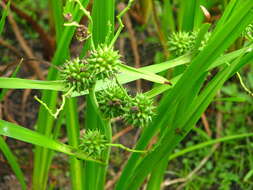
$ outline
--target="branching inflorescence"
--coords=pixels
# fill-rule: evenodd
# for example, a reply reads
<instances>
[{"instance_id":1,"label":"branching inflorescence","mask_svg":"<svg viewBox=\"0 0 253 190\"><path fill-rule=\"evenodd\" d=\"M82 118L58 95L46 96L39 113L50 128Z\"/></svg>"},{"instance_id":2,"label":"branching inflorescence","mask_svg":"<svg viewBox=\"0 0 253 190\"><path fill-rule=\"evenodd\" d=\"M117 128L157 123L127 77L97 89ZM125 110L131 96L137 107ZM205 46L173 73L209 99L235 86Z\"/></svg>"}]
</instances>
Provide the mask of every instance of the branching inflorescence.
<instances>
[{"instance_id":1,"label":"branching inflorescence","mask_svg":"<svg viewBox=\"0 0 253 190\"><path fill-rule=\"evenodd\" d=\"M90 40L91 48L86 57L82 58L76 58L66 61L60 70L60 76L64 82L68 93L63 94L63 100L62 104L55 114L48 108L46 104L37 98L35 99L38 101L48 110L50 114L57 118L57 116L64 106L66 96L73 92L81 92L89 89L89 91L92 102L96 109L100 111L102 116L107 120L117 117L122 117L127 124L139 127L146 127L150 122L154 114L154 110L153 101L144 95L140 93L133 97L129 96L126 89L118 82L117 75L120 71L119 66L122 62L120 59L120 54L113 47L118 37L124 26L121 18L130 8L134 0L130 0L127 6L117 17L119 23L119 27L115 35L111 41L109 41L109 37L112 32L111 30L109 31L104 44L100 44L95 48L92 35L93 22L89 12L83 7L79 0L73 0L89 20L89 28L73 20L71 13L65 13L66 22L64 26L77 28L76 36L79 41ZM102 134L100 130L97 129L93 130L87 130L80 140L81 142L78 148L89 156L95 159L100 159L107 146L114 146L128 151L135 152L144 153L145 151L132 150L120 144L111 144L104 134ZM112 86L104 90L95 93L94 88L98 80L107 80L115 81Z\"/></svg>"},{"instance_id":2,"label":"branching inflorescence","mask_svg":"<svg viewBox=\"0 0 253 190\"><path fill-rule=\"evenodd\" d=\"M105 45L101 45L96 49L91 51L89 57L82 59L77 58L67 61L64 65L61 71L61 76L65 83L67 88L74 87L75 91L79 92L91 88L95 84L97 80L103 80L113 78L118 72L117 65L121 63L120 56L117 51L115 51L111 48Z\"/></svg>"},{"instance_id":3,"label":"branching inflorescence","mask_svg":"<svg viewBox=\"0 0 253 190\"><path fill-rule=\"evenodd\" d=\"M175 32L177 33L172 33L170 37L169 35L168 41L169 49L172 54L176 56L180 56L188 52L193 49L194 45L195 45L196 37L197 36L196 32Z\"/></svg>"}]
</instances>

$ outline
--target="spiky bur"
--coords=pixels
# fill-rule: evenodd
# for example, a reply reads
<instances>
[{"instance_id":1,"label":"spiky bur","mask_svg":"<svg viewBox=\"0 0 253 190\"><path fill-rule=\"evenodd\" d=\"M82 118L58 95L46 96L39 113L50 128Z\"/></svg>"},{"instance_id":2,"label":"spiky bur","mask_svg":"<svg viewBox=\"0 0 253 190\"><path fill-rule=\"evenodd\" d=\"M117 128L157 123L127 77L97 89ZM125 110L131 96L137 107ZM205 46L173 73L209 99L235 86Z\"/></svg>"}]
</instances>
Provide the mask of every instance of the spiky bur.
<instances>
[{"instance_id":1,"label":"spiky bur","mask_svg":"<svg viewBox=\"0 0 253 190\"><path fill-rule=\"evenodd\" d=\"M175 56L180 56L185 54L186 53L191 51L194 47L196 42L197 32L174 32L169 36L168 41L169 51Z\"/></svg>"},{"instance_id":2,"label":"spiky bur","mask_svg":"<svg viewBox=\"0 0 253 190\"><path fill-rule=\"evenodd\" d=\"M130 100L127 105L124 109L125 112L123 116L124 119L127 123L137 127L146 127L151 122L155 112L154 111L153 101L143 94L140 93Z\"/></svg>"},{"instance_id":3,"label":"spiky bur","mask_svg":"<svg viewBox=\"0 0 253 190\"><path fill-rule=\"evenodd\" d=\"M104 44L100 45L94 50L90 52L90 56L87 59L87 60L89 67L89 71L90 71L92 75L96 76L96 79L100 80L101 79L103 80L107 78L111 78L115 76L116 73L118 73L118 70L117 65L121 63L120 58L118 51L113 50L113 48L108 46Z\"/></svg>"},{"instance_id":4,"label":"spiky bur","mask_svg":"<svg viewBox=\"0 0 253 190\"><path fill-rule=\"evenodd\" d=\"M91 76L91 74L88 70L88 63L84 60L80 60L79 58L75 58L66 62L63 66L61 72L61 76L63 79L65 83L67 88L74 88L74 91L80 92L86 89L90 86L95 83L93 76Z\"/></svg>"},{"instance_id":5,"label":"spiky bur","mask_svg":"<svg viewBox=\"0 0 253 190\"><path fill-rule=\"evenodd\" d=\"M82 59L77 58L67 61L62 68L61 72L61 76L65 83L68 89L74 87L74 90L78 92L83 91L90 88L98 80L112 79L118 72L117 65L121 63L120 58L118 51L114 51L113 48L109 48L108 46L104 45L100 45L98 48L90 52L89 57Z\"/></svg>"},{"instance_id":6,"label":"spiky bur","mask_svg":"<svg viewBox=\"0 0 253 190\"><path fill-rule=\"evenodd\" d=\"M196 44L196 41L198 33L197 31L192 31L194 32L178 32L174 33L169 37L168 41L169 49L174 56L181 56L185 54L185 53L192 52ZM206 45L211 35L211 32L207 32L204 36L203 40L202 40L199 49L198 47L198 51L202 51Z\"/></svg>"},{"instance_id":7,"label":"spiky bur","mask_svg":"<svg viewBox=\"0 0 253 190\"><path fill-rule=\"evenodd\" d=\"M96 97L97 95L97 99L99 106L100 109L106 119L109 119L122 116L124 113L124 108L130 100L131 102L131 97L128 96L126 90L118 86L114 85L111 86L105 90L97 92Z\"/></svg>"},{"instance_id":8,"label":"spiky bur","mask_svg":"<svg viewBox=\"0 0 253 190\"><path fill-rule=\"evenodd\" d=\"M122 87L118 85L114 85L102 91L96 93L98 103L102 114L103 114L105 118L109 119L117 117L121 117L127 124L132 125L136 127L146 127L152 120L153 115L154 117L154 108L152 99L148 98L145 94L138 93L135 97L131 97L128 95L126 90Z\"/></svg>"},{"instance_id":9,"label":"spiky bur","mask_svg":"<svg viewBox=\"0 0 253 190\"><path fill-rule=\"evenodd\" d=\"M103 151L106 149L108 141L107 140L105 136L106 135L100 134L102 133L98 130L97 129L93 130L87 130L80 140L81 140L79 147L80 151L81 150L89 156L95 159L100 159L102 156Z\"/></svg>"}]
</instances>

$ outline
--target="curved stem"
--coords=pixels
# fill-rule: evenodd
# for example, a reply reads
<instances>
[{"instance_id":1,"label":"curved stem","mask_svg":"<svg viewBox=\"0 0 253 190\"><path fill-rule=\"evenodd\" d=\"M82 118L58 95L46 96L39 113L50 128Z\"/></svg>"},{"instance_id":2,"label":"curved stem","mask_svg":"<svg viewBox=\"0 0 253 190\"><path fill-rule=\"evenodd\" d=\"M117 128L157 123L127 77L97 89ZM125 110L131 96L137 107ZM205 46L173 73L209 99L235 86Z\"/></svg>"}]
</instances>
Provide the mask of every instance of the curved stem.
<instances>
[{"instance_id":1,"label":"curved stem","mask_svg":"<svg viewBox=\"0 0 253 190\"><path fill-rule=\"evenodd\" d=\"M94 50L95 48L94 42L92 37L93 25L93 20L91 16L89 11L87 11L79 0L73 0L71 1L75 1L79 6L81 10L88 19L90 23L89 22L88 33L91 35L89 35L91 42L91 49Z\"/></svg>"},{"instance_id":2,"label":"curved stem","mask_svg":"<svg viewBox=\"0 0 253 190\"><path fill-rule=\"evenodd\" d=\"M109 47L113 47L113 46L120 34L124 27L124 25L122 21L122 17L131 7L134 1L135 0L129 0L127 6L116 16L119 23L119 27L116 33L109 46Z\"/></svg>"},{"instance_id":3,"label":"curved stem","mask_svg":"<svg viewBox=\"0 0 253 190\"><path fill-rule=\"evenodd\" d=\"M243 81L243 80L239 72L236 73L239 79L241 85L244 90L251 96L253 96L253 92L248 88L247 87Z\"/></svg>"},{"instance_id":4,"label":"curved stem","mask_svg":"<svg viewBox=\"0 0 253 190\"><path fill-rule=\"evenodd\" d=\"M37 100L40 104L44 106L47 111L48 111L50 115L54 117L56 119L61 111L63 110L66 100L66 97L70 95L73 92L74 88L75 87L73 87L69 89L66 93L62 95L62 102L61 106L57 109L55 113L53 113L52 109L49 108L46 103L45 103L36 96L34 96L35 100Z\"/></svg>"},{"instance_id":5,"label":"curved stem","mask_svg":"<svg viewBox=\"0 0 253 190\"><path fill-rule=\"evenodd\" d=\"M143 150L139 150L131 149L121 144L119 144L107 143L106 145L111 147L115 147L120 148L129 152L142 153L147 153L147 151Z\"/></svg>"}]
</instances>

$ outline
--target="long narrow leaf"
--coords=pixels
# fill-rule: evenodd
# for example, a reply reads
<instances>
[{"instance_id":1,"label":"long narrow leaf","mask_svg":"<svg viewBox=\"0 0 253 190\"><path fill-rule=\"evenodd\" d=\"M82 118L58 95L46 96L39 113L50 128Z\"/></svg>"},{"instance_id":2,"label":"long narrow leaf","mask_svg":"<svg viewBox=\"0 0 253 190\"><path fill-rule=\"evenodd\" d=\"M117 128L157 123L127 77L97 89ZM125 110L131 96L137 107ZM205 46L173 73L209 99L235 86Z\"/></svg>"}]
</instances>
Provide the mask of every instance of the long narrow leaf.
<instances>
[{"instance_id":1,"label":"long narrow leaf","mask_svg":"<svg viewBox=\"0 0 253 190\"><path fill-rule=\"evenodd\" d=\"M9 9L11 1L9 1L5 9L2 14L0 22L0 36L1 36L5 23L6 18L8 14Z\"/></svg>"},{"instance_id":2,"label":"long narrow leaf","mask_svg":"<svg viewBox=\"0 0 253 190\"><path fill-rule=\"evenodd\" d=\"M26 190L27 189L25 181L25 178L23 173L19 165L15 156L11 151L4 139L0 135L0 148L7 160L16 176L21 185L22 189L22 190Z\"/></svg>"},{"instance_id":3,"label":"long narrow leaf","mask_svg":"<svg viewBox=\"0 0 253 190\"><path fill-rule=\"evenodd\" d=\"M17 139L21 141L22 141L36 145L60 152L67 154L67 155L74 156L80 159L90 161L96 162L102 164L103 164L103 162L98 160L93 159L89 157L77 149L73 147L59 142L34 131L28 129L9 122L2 120L0 120L0 135L2 135Z\"/></svg>"},{"instance_id":4,"label":"long narrow leaf","mask_svg":"<svg viewBox=\"0 0 253 190\"><path fill-rule=\"evenodd\" d=\"M201 143L191 146L173 154L172 154L169 156L169 160L171 160L186 154L190 152L192 152L206 147L209 146L213 145L217 143L225 142L233 140L238 140L243 138L252 137L253 135L253 133L248 133L244 134L228 136L211 140Z\"/></svg>"}]
</instances>

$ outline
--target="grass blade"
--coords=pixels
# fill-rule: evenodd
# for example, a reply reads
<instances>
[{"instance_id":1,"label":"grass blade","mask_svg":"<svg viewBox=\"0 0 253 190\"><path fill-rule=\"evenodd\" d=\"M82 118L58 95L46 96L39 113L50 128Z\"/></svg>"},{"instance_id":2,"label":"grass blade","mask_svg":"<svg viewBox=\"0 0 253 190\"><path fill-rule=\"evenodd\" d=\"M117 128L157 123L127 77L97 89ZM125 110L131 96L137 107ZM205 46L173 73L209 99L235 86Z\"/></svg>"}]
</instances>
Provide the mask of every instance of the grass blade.
<instances>
[{"instance_id":1,"label":"grass blade","mask_svg":"<svg viewBox=\"0 0 253 190\"><path fill-rule=\"evenodd\" d=\"M86 155L77 149L73 147L59 142L34 131L32 131L28 129L9 122L2 120L0 120L0 134L6 136L20 140L25 142L54 150L72 156L74 156L80 159L90 161L96 162L100 164L104 164L102 163L104 162L90 158Z\"/></svg>"},{"instance_id":2,"label":"grass blade","mask_svg":"<svg viewBox=\"0 0 253 190\"><path fill-rule=\"evenodd\" d=\"M5 141L1 135L0 138L0 148L7 160L16 176L21 185L22 190L26 190L27 188L25 181L25 178L21 169L14 154L13 154ZM2 125L1 122L0 120L0 125Z\"/></svg>"},{"instance_id":3,"label":"grass blade","mask_svg":"<svg viewBox=\"0 0 253 190\"><path fill-rule=\"evenodd\" d=\"M11 1L8 1L8 3L5 9L2 14L0 22L0 36L1 36L5 23L6 18L8 14L9 9Z\"/></svg>"},{"instance_id":4,"label":"grass blade","mask_svg":"<svg viewBox=\"0 0 253 190\"><path fill-rule=\"evenodd\" d=\"M77 104L76 99L71 98L73 99L68 99L66 102L65 109L66 119L66 123L68 139L68 144L74 147L74 148L78 148L80 135L79 136L80 130L78 120L78 112L76 112L77 108ZM72 189L84 189L84 179L82 171L83 163L82 161L74 157L70 157L70 172L72 187Z\"/></svg>"},{"instance_id":5,"label":"grass blade","mask_svg":"<svg viewBox=\"0 0 253 190\"><path fill-rule=\"evenodd\" d=\"M253 133L248 133L246 134L234 135L210 140L205 142L194 145L184 149L176 153L172 154L169 156L169 160L171 160L181 156L187 153L201 149L206 147L209 146L213 145L217 143L225 142L233 140L238 140L243 138L252 137L253 135Z\"/></svg>"},{"instance_id":6,"label":"grass blade","mask_svg":"<svg viewBox=\"0 0 253 190\"><path fill-rule=\"evenodd\" d=\"M49 167L49 163L52 163L48 160L51 159L51 154L49 150L41 147L36 147L35 152L35 156L33 178L33 188L40 190L46 189ZM59 65L65 62L69 55L69 46L75 31L75 27L64 27L60 41L57 41L57 47L56 51L52 60L52 65ZM40 108L37 124L37 132L50 136L52 131L53 119L47 111L42 105ZM79 22L83 14L80 10L78 6L74 6L75 2L71 1L67 1L65 7L67 11L72 14L73 20ZM44 91L42 96L42 100L51 108L56 108L57 92ZM58 73L52 66L49 71L47 79L50 80L54 80L58 78ZM89 0L80 0L85 8Z\"/></svg>"},{"instance_id":7,"label":"grass blade","mask_svg":"<svg viewBox=\"0 0 253 190\"><path fill-rule=\"evenodd\" d=\"M229 47L251 21L253 17L251 10L253 3L249 0L245 1L240 1L240 6L231 16L228 22L224 25L215 29L216 33L212 36L204 50L198 54L181 78L176 84L159 107L158 117L155 120L142 135L137 145L136 149L143 149L157 130L155 128L166 128L171 125L174 127L173 123L171 117L173 118L178 108L179 102L183 103L182 101L191 91L195 84L207 69L211 66L213 62L225 49ZM158 160L158 153L161 156L169 153L168 147L164 144L169 143L175 144L178 139L171 139L171 133L168 132L166 139L162 142L163 146L159 147L160 151L154 151L149 155L135 168L140 158L140 156L133 154L124 169L120 180L117 185L116 189L129 189L129 187L134 190L139 188L141 184L150 171L152 170L151 163L157 163L162 160ZM184 102L185 106L192 102ZM172 123L168 123L170 119ZM175 104L171 104L172 101Z\"/></svg>"}]
</instances>

